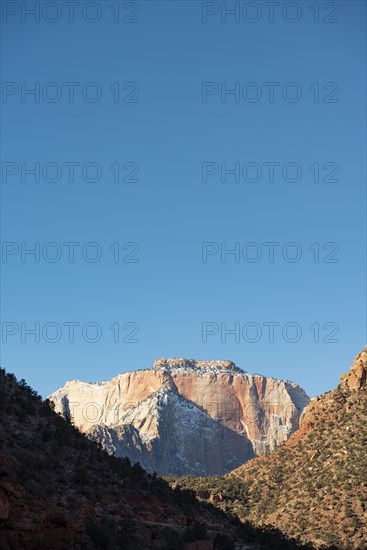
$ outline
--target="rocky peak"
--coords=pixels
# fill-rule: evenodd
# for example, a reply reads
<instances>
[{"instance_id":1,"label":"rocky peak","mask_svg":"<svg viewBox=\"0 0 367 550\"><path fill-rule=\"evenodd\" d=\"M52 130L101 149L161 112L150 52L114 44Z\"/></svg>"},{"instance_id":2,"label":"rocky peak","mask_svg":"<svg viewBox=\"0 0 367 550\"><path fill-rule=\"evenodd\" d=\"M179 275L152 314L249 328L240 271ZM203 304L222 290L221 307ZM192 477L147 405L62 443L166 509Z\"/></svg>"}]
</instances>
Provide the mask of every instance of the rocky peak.
<instances>
[{"instance_id":1,"label":"rocky peak","mask_svg":"<svg viewBox=\"0 0 367 550\"><path fill-rule=\"evenodd\" d=\"M310 400L305 392L295 384L264 376L245 373L229 360L204 361L180 358L159 358L150 369L123 373L103 384L88 384L77 381L60 388L50 396L57 412L70 414L75 425L82 431L97 436L105 447L119 456L128 455L133 461L137 458L134 449L141 454L139 461L150 471L158 471L162 474L180 473L218 475L258 454L262 454L287 440L291 433L298 429L300 413ZM135 427L131 434L121 429L124 424ZM107 434L97 428L104 425L110 429Z\"/></svg>"},{"instance_id":2,"label":"rocky peak","mask_svg":"<svg viewBox=\"0 0 367 550\"><path fill-rule=\"evenodd\" d=\"M349 372L346 373L340 377L342 381L340 385L342 389L349 391L359 390L367 386L367 345L356 357Z\"/></svg>"}]
</instances>

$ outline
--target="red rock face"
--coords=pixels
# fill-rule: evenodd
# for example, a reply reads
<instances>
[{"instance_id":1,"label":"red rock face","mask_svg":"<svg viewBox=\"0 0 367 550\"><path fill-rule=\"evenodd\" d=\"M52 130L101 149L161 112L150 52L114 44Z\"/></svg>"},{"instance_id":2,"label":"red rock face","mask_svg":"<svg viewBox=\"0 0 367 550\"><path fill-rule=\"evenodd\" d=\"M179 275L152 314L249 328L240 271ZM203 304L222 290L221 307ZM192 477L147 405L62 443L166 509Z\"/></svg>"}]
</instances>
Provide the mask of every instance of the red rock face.
<instances>
[{"instance_id":1,"label":"red rock face","mask_svg":"<svg viewBox=\"0 0 367 550\"><path fill-rule=\"evenodd\" d=\"M266 435L268 444L272 447L286 439L282 434L282 429L277 429L282 426L285 435L287 430L293 431L297 424L300 411L297 408L297 403L293 402L285 383L274 379L244 374L229 374L225 373L215 374L206 374L198 377L191 373L186 374L172 373L172 378L179 394L199 405L211 416L238 433L246 434L250 440L263 440ZM308 400L302 396L302 390L297 388L302 408L307 404ZM280 420L280 424L275 420L278 416Z\"/></svg>"},{"instance_id":2,"label":"red rock face","mask_svg":"<svg viewBox=\"0 0 367 550\"><path fill-rule=\"evenodd\" d=\"M367 385L367 346L357 356L354 361L350 370L350 371L340 377L341 381L341 387L351 391L358 390Z\"/></svg>"},{"instance_id":3,"label":"red rock face","mask_svg":"<svg viewBox=\"0 0 367 550\"><path fill-rule=\"evenodd\" d=\"M182 359L162 359L156 361L151 369L122 374L107 382L92 384L76 381L70 381L62 388L51 395L58 412L69 411L76 425L85 432L90 432L93 426L104 425L114 427L129 423L138 431L143 443L154 449L154 440L163 438L161 433L165 433L166 453L171 453L170 443L180 430L179 426L169 420L164 405L157 409L157 404L150 399L158 392L163 390L172 392L195 406L196 411L187 411L192 415L197 416L203 412L228 431L249 441L255 454L263 454L266 449L271 449L288 439L289 435L298 428L300 414L309 401L308 397L300 387L293 383L243 372L230 361L198 361ZM196 446L204 446L202 425L197 432ZM200 455L206 465L210 459L203 449ZM247 454L242 461L246 460L252 456Z\"/></svg>"}]
</instances>

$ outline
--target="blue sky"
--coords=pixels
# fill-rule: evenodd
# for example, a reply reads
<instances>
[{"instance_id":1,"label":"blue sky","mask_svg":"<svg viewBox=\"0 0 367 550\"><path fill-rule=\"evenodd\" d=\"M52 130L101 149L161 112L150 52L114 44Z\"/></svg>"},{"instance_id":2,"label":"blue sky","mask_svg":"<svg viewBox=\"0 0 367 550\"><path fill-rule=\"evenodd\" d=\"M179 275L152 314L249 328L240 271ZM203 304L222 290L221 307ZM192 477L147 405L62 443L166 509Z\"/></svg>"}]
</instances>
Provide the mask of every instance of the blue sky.
<instances>
[{"instance_id":1,"label":"blue sky","mask_svg":"<svg viewBox=\"0 0 367 550\"><path fill-rule=\"evenodd\" d=\"M245 370L297 381L311 396L332 389L365 343L366 328L365 197L365 2L319 2L320 22L315 24L314 2L297 2L300 14L281 1L271 24L264 2L257 2L258 10L240 1L240 21L229 15L221 22L220 3L143 1L134 3L120 2L120 22L113 22L112 2L94 3L98 9L81 1L71 24L66 10L41 12L39 23L16 2L3 13L2 34L3 128L2 151L2 365L27 381L44 396L71 379L104 380L128 370L149 367L158 356L232 360ZM115 163L119 163L121 179L138 168L132 182L113 182ZM221 163L226 168L240 167L240 182L230 175L221 182ZM202 171L206 161L217 172L203 182ZM39 162L40 182L24 171ZM21 251L39 245L40 261ZM202 244L210 242L213 252L203 263ZM39 323L39 342L24 330ZM220 90L232 90L238 82L240 97L221 95ZM66 242L74 242L75 261L70 263ZM268 162L276 163L274 182L269 183ZM21 92L39 85L39 99ZM203 82L218 92L203 98ZM276 243L274 262L269 262L269 242ZM74 82L74 101L69 100L67 82ZM237 247L241 257L219 253ZM274 82L274 102L269 101L269 82ZM296 92L302 94L298 102L284 99ZM70 163L76 163L74 181L70 181ZM269 336L269 323L275 323L273 342ZM75 323L74 341L70 341L70 323ZM203 13L217 10L204 24ZM289 260L295 252L303 256L295 263ZM214 333L203 338L203 325ZM117 246L119 242L120 261L114 262ZM260 256L257 262L249 261L255 251ZM116 343L116 322L122 330ZM249 101L255 92L260 94L258 101ZM115 103L117 86L119 82L119 101ZM314 182L317 165L320 182ZM51 99L62 90L58 102ZM95 93L103 94L93 103ZM238 334L224 333L235 328Z\"/></svg>"}]
</instances>

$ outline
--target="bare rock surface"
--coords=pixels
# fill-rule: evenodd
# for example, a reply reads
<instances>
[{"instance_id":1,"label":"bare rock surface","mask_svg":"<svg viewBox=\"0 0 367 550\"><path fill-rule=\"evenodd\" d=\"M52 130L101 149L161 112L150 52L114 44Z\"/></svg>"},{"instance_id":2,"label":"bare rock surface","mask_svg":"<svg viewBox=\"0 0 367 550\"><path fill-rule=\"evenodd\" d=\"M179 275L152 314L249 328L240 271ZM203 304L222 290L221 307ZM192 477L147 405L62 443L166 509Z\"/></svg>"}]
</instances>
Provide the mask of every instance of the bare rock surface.
<instances>
[{"instance_id":1,"label":"bare rock surface","mask_svg":"<svg viewBox=\"0 0 367 550\"><path fill-rule=\"evenodd\" d=\"M163 475L215 475L227 472L257 455L261 455L283 443L299 426L299 420L303 410L309 402L307 394L295 383L244 372L231 361L197 361L192 359L160 358L147 370L126 372L106 382L90 383L74 380L69 382L48 397L55 403L56 412L70 415L77 427L97 440L111 453L138 461L149 471L156 471Z\"/></svg>"}]
</instances>

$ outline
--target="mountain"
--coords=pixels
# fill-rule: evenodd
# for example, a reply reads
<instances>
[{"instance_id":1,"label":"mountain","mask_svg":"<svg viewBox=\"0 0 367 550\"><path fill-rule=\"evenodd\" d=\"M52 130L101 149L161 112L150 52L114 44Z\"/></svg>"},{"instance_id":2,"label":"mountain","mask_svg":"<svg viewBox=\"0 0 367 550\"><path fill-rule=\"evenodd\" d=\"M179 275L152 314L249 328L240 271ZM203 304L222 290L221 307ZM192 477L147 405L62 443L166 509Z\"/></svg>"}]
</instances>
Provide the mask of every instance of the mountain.
<instances>
[{"instance_id":1,"label":"mountain","mask_svg":"<svg viewBox=\"0 0 367 550\"><path fill-rule=\"evenodd\" d=\"M138 465L132 466L128 459L121 459L109 454L83 435L67 420L53 411L50 402L44 402L22 379L19 383L14 376L0 369L0 550L216 550L264 550L268 548L291 549L299 547L274 530L254 529L207 504L198 502L191 492L171 489L165 481L147 473Z\"/></svg>"},{"instance_id":2,"label":"mountain","mask_svg":"<svg viewBox=\"0 0 367 550\"><path fill-rule=\"evenodd\" d=\"M292 435L288 442L265 456L256 458L222 478L185 478L171 480L172 485L194 489L196 494L258 527L274 527L290 538L294 538L316 549L327 548L342 550L367 550L367 347L355 359L349 372L341 376L341 382L337 388L311 401L302 417L299 430Z\"/></svg>"},{"instance_id":3,"label":"mountain","mask_svg":"<svg viewBox=\"0 0 367 550\"><path fill-rule=\"evenodd\" d=\"M93 384L79 381L70 381L49 396L57 412L69 415L78 428L101 443L104 448L117 456L128 456L133 462L137 461L150 472L156 471L159 475L216 475L225 473L257 455L261 455L287 440L290 434L298 428L300 416L309 399L305 392L293 382L243 372L231 361L202 361L160 358L150 369L124 373L108 381Z\"/></svg>"}]
</instances>

